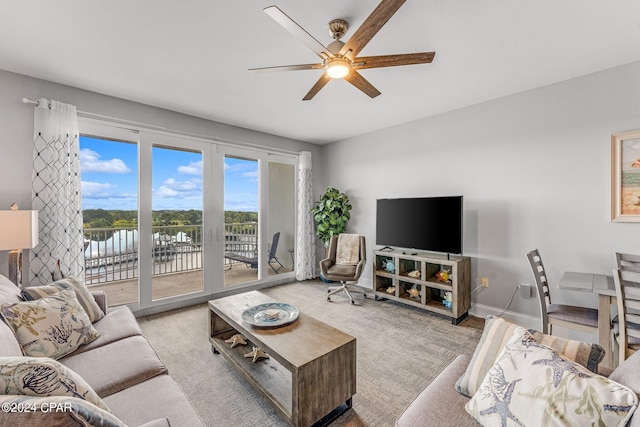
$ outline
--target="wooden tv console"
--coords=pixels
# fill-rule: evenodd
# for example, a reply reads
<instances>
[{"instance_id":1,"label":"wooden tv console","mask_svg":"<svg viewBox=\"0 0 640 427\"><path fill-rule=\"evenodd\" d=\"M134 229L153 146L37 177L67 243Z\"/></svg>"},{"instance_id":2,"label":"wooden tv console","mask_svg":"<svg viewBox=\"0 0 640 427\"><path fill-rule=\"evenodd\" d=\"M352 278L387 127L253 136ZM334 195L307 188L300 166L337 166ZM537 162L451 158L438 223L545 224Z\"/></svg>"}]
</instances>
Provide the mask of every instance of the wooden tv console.
<instances>
[{"instance_id":1,"label":"wooden tv console","mask_svg":"<svg viewBox=\"0 0 640 427\"><path fill-rule=\"evenodd\" d=\"M374 250L373 274L374 288L376 299L389 299L437 313L451 318L452 323L456 324L467 317L471 304L470 258L462 256L448 256L444 254L428 254L388 250ZM444 306L444 291L450 291L452 296L451 309ZM447 271L449 276L447 281L440 280L436 275L442 271ZM391 271L384 268L390 260L395 270Z\"/></svg>"}]
</instances>

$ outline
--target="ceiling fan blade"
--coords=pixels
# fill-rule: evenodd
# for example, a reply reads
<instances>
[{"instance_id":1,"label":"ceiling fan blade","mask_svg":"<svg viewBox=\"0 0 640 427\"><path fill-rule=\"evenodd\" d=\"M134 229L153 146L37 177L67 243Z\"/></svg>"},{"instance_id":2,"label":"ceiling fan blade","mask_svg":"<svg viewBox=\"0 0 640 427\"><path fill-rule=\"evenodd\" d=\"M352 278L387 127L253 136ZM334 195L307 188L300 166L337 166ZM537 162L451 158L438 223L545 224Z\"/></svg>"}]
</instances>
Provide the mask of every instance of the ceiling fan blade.
<instances>
[{"instance_id":1,"label":"ceiling fan blade","mask_svg":"<svg viewBox=\"0 0 640 427\"><path fill-rule=\"evenodd\" d=\"M252 68L247 71L254 72L260 72L283 71L308 70L316 69L320 69L324 68L323 64L317 63L319 64L304 64L294 65L278 66L268 67Z\"/></svg>"},{"instance_id":2,"label":"ceiling fan blade","mask_svg":"<svg viewBox=\"0 0 640 427\"><path fill-rule=\"evenodd\" d=\"M307 101L312 99L331 79L325 72L305 96L302 101Z\"/></svg>"},{"instance_id":3,"label":"ceiling fan blade","mask_svg":"<svg viewBox=\"0 0 640 427\"><path fill-rule=\"evenodd\" d=\"M355 70L351 70L350 72L344 79L359 89L370 97L374 98L381 94L381 93L359 73Z\"/></svg>"},{"instance_id":4,"label":"ceiling fan blade","mask_svg":"<svg viewBox=\"0 0 640 427\"><path fill-rule=\"evenodd\" d=\"M374 56L364 57L359 57L354 60L354 66L356 69L379 68L384 67L408 65L428 63L432 62L436 52L422 52L420 53L401 54L393 55Z\"/></svg>"},{"instance_id":5,"label":"ceiling fan blade","mask_svg":"<svg viewBox=\"0 0 640 427\"><path fill-rule=\"evenodd\" d=\"M375 35L405 2L407 0L382 0L376 8L350 38L342 48L340 52L341 55L346 55L350 58L355 58L358 54Z\"/></svg>"},{"instance_id":6,"label":"ceiling fan blade","mask_svg":"<svg viewBox=\"0 0 640 427\"><path fill-rule=\"evenodd\" d=\"M276 6L269 6L262 10L266 13L295 37L305 44L321 58L324 60L326 58L333 58L334 56L328 49L312 36L292 19Z\"/></svg>"}]
</instances>

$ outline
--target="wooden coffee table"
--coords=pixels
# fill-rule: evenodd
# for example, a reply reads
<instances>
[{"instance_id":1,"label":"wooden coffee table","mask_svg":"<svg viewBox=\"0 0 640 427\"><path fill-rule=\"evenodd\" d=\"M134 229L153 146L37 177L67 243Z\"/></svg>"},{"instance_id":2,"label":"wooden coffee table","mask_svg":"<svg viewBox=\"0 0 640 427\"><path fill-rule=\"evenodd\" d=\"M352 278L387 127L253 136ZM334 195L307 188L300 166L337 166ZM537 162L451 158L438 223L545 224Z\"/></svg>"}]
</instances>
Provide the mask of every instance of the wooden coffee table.
<instances>
[{"instance_id":1,"label":"wooden coffee table","mask_svg":"<svg viewBox=\"0 0 640 427\"><path fill-rule=\"evenodd\" d=\"M255 327L242 321L241 314L246 309L262 303L275 302L272 298L255 291L240 294L209 301L210 341L214 353L221 353L246 377L248 381L270 401L278 412L290 423L295 426L327 425L351 407L352 397L356 391L356 339L345 333L301 312L295 322L280 327L270 328ZM243 356L251 351L253 346L259 346L271 357L254 363ZM247 338L248 345L232 348L224 341L239 332Z\"/></svg>"}]
</instances>

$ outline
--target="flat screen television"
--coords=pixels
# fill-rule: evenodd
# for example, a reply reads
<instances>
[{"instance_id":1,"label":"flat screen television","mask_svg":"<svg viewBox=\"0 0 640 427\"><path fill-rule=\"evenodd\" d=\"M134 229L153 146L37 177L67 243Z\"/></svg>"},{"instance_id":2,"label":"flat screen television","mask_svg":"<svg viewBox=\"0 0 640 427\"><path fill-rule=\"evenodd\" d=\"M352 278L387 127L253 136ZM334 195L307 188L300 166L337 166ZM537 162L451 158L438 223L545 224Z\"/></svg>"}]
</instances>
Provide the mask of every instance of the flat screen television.
<instances>
[{"instance_id":1,"label":"flat screen television","mask_svg":"<svg viewBox=\"0 0 640 427\"><path fill-rule=\"evenodd\" d=\"M462 254L463 196L447 196L445 197L434 197L383 199L377 199L376 234L376 244L384 246L456 254Z\"/></svg>"}]
</instances>

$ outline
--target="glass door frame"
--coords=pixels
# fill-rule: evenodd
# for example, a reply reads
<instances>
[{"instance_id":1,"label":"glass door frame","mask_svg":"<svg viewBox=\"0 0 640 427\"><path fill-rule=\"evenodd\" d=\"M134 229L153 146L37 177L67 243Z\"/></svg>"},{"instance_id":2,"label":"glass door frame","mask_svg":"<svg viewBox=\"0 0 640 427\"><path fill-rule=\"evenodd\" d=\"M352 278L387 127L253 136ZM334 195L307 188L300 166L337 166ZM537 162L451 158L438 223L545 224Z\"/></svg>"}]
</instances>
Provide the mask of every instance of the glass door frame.
<instances>
[{"instance_id":1,"label":"glass door frame","mask_svg":"<svg viewBox=\"0 0 640 427\"><path fill-rule=\"evenodd\" d=\"M295 261L292 271L279 274L275 277L267 275L268 263L263 261L267 254L266 244L272 242L268 232L268 161L274 161L294 165L295 195L295 218L297 218L297 202L298 184L297 179L298 157L296 153L271 151L267 148L246 147L203 137L189 136L176 132L149 129L142 124L131 122L122 123L87 117L79 117L81 134L106 139L135 143L138 148L138 218L138 236L148 235L148 238L139 238L139 251L138 255L140 259L151 259L152 243L152 223L151 219L152 201L151 189L152 185L152 148L154 142L162 146L200 150L203 155L203 291L180 296L153 301L151 284L152 268L150 262L147 268L139 268L147 263L139 263L138 280L139 303L128 305L134 311L156 307L171 303L196 299L200 296L214 296L219 294L234 293L237 289L260 286L265 283L289 282L295 275ZM257 280L225 288L224 283L224 161L225 155L235 156L258 160L259 168L259 209L258 216L259 256L261 260ZM294 223L294 229L297 234L297 227Z\"/></svg>"},{"instance_id":2,"label":"glass door frame","mask_svg":"<svg viewBox=\"0 0 640 427\"><path fill-rule=\"evenodd\" d=\"M201 152L203 164L202 170L203 224L202 274L203 286L201 291L153 300L152 295L153 277L152 279L153 265L149 262L139 262L139 269L139 301L140 309L146 309L176 302L188 300L212 294L213 277L217 276L215 263L206 262L214 254L212 224L215 215L210 214L214 211L213 196L214 147L210 142L197 138L163 132L141 131L139 147L139 236L149 236L144 238L139 238L139 260L151 260L153 255L152 198L152 173L153 165L152 152L154 146L172 149L182 149Z\"/></svg>"},{"instance_id":3,"label":"glass door frame","mask_svg":"<svg viewBox=\"0 0 640 427\"><path fill-rule=\"evenodd\" d=\"M224 172L225 164L225 159L227 156L244 158L258 161L258 229L257 233L258 249L258 258L257 279L241 283L235 285L225 286L225 279L223 270L219 280L215 280L213 292L218 293L226 292L236 289L253 286L264 281L268 274L266 270L266 263L262 261L266 255L266 251L264 245L268 238L266 236L267 230L264 225L267 218L265 207L267 197L265 191L266 176L267 174L264 165L267 159L267 153L261 151L229 146L219 145L217 151L217 164L220 170L219 189L217 193L216 201L220 214L218 222L216 226L216 245L219 250L219 256L214 263L223 267L224 263L225 229L225 210L224 206L225 200L224 188L225 178Z\"/></svg>"},{"instance_id":4,"label":"glass door frame","mask_svg":"<svg viewBox=\"0 0 640 427\"><path fill-rule=\"evenodd\" d=\"M287 282L295 278L295 261L292 271L280 273L275 277L268 274L269 265L267 261L268 253L266 244L271 243L272 236L269 235L269 202L268 191L269 187L268 162L277 162L294 165L294 174L293 178L295 183L294 207L295 211L294 218L297 218L297 178L298 156L270 153L264 150L236 147L222 144L217 146L216 155L217 175L221 179L215 183L215 203L217 207L215 218L221 218L215 226L215 249L213 253L216 258L214 264L223 266L224 258L225 229L224 218L224 165L225 157L230 156L250 159L258 161L258 246L258 272L257 279L238 284L225 287L224 272L223 270L218 280L213 281L213 294L228 293L238 289L254 287L266 283ZM294 223L294 240L297 228Z\"/></svg>"}]
</instances>

